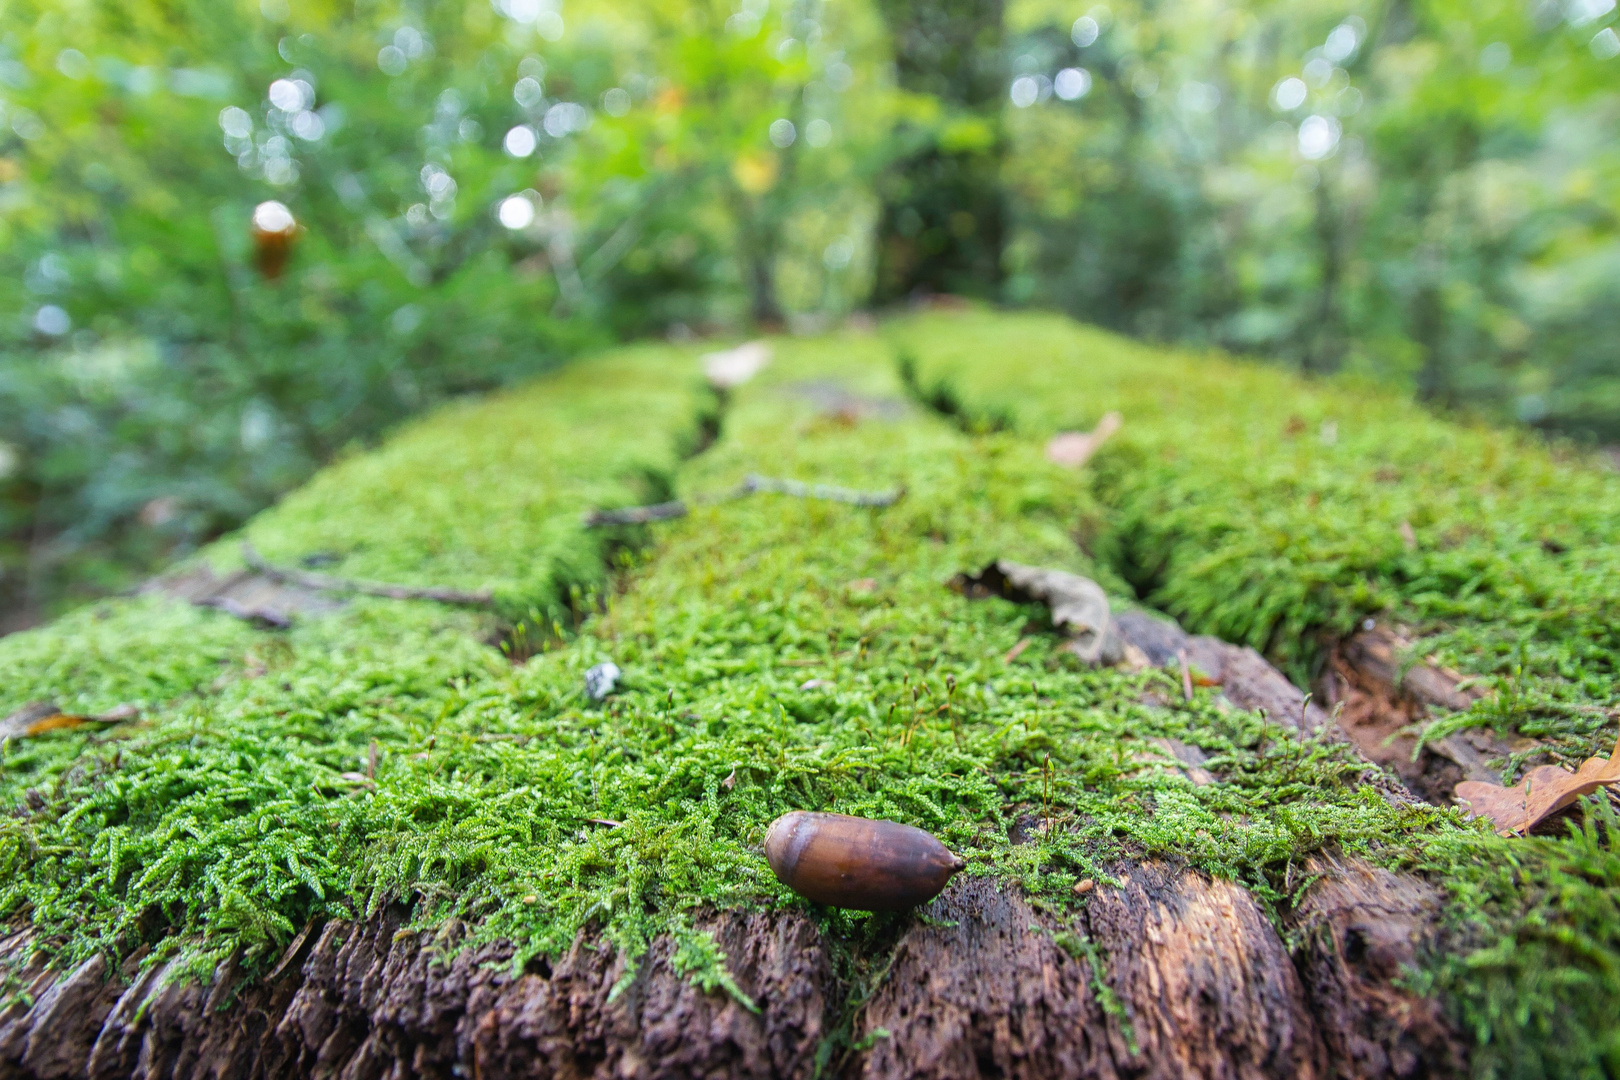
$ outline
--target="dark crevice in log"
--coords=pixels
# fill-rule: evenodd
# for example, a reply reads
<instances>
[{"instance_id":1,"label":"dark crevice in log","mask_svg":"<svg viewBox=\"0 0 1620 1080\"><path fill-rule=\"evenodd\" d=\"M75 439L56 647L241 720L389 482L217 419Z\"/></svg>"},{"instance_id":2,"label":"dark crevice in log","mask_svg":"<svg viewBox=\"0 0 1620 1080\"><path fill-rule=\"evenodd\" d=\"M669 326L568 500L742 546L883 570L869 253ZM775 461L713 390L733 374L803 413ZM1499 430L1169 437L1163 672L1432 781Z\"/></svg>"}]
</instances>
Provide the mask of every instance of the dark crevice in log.
<instances>
[{"instance_id":1,"label":"dark crevice in log","mask_svg":"<svg viewBox=\"0 0 1620 1080\"><path fill-rule=\"evenodd\" d=\"M1455 784L1466 779L1498 784L1503 780L1495 765L1513 754L1536 750L1539 744L1528 738L1502 735L1486 729L1469 729L1436 739L1419 749L1415 729L1436 713L1465 711L1487 691L1451 672L1413 656L1417 648L1410 639L1388 627L1374 623L1334 646L1317 688L1323 699L1342 706L1339 724L1366 757L1395 773L1407 787L1431 803L1451 805Z\"/></svg>"}]
</instances>

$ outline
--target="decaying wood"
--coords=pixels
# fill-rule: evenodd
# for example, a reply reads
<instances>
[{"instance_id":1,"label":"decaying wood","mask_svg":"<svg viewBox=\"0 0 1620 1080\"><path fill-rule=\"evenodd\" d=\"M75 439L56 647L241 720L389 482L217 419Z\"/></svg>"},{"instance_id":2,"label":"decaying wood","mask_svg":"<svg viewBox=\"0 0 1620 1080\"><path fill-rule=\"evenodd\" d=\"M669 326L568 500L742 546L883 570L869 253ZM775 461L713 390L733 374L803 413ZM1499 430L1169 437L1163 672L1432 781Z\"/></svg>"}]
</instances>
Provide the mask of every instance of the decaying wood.
<instances>
[{"instance_id":1,"label":"decaying wood","mask_svg":"<svg viewBox=\"0 0 1620 1080\"><path fill-rule=\"evenodd\" d=\"M814 500L831 501L866 507L883 507L897 502L904 494L904 488L883 492L869 492L822 484L809 484L798 481L748 474L736 488L722 494L698 494L687 500L677 500L644 506L605 510L598 509L587 512L583 520L587 528L641 524L682 517L689 513L689 506L710 504L744 497L758 493L773 493Z\"/></svg>"},{"instance_id":2,"label":"decaying wood","mask_svg":"<svg viewBox=\"0 0 1620 1080\"><path fill-rule=\"evenodd\" d=\"M371 1080L387 1077L603 1077L704 1076L809 1078L824 1030L830 967L815 926L799 913L722 913L704 923L728 955L734 981L759 1005L757 1014L723 993L705 993L672 970L672 943L657 941L617 998L609 995L627 969L623 957L582 937L557 964L534 963L514 975L506 947L486 947L456 952L454 934L433 941L400 931L404 914L395 910L363 924L332 922L303 938L281 976L242 985L242 973L227 964L208 986L173 980L172 964L137 975L133 963L111 977L99 956L66 975L30 967L23 975L35 1001L0 1012L0 1078L57 1078L330 1077ZM9 953L21 955L30 942L13 938Z\"/></svg>"},{"instance_id":3,"label":"decaying wood","mask_svg":"<svg viewBox=\"0 0 1620 1080\"><path fill-rule=\"evenodd\" d=\"M1344 744L1370 764L1364 779L1391 802L1414 803L1414 794L1381 769L1384 762L1367 754L1342 727L1254 649L1235 645L1207 635L1189 635L1168 617L1130 610L1115 616L1115 625L1125 644L1140 650L1154 666L1179 667L1184 657L1189 669L1196 669L1199 682L1219 686L1224 697L1240 708L1265 711L1269 721L1288 737L1324 739Z\"/></svg>"},{"instance_id":4,"label":"decaying wood","mask_svg":"<svg viewBox=\"0 0 1620 1080\"><path fill-rule=\"evenodd\" d=\"M1456 784L1465 780L1499 785L1501 777L1492 764L1512 754L1535 750L1539 745L1535 740L1472 728L1429 742L1419 750L1416 736L1410 730L1436 711L1461 712L1489 693L1483 686L1471 685L1458 674L1420 660L1406 663L1414 644L1389 627L1374 623L1346 639L1332 653L1322 689L1343 705L1341 725L1365 756L1396 773L1411 790L1437 805L1451 803Z\"/></svg>"},{"instance_id":5,"label":"decaying wood","mask_svg":"<svg viewBox=\"0 0 1620 1080\"><path fill-rule=\"evenodd\" d=\"M887 978L863 1016L861 1030L873 1046L859 1070L864 1078L1083 1077L1093 1078L1318 1077L1332 1075L1304 990L1281 940L1244 890L1150 864L1122 869L1123 888L1098 883L1076 928L1103 961L1101 973L1060 945L1059 928L1017 896L982 880L955 883L934 907L935 924L917 926L900 940ZM1096 989L1099 978L1113 996L1111 1012Z\"/></svg>"},{"instance_id":6,"label":"decaying wood","mask_svg":"<svg viewBox=\"0 0 1620 1080\"><path fill-rule=\"evenodd\" d=\"M865 1078L1115 1077L1318 1077L1369 1078L1455 1075L1462 1067L1456 1040L1434 1003L1395 986L1393 981L1433 939L1438 896L1419 882L1348 863L1318 869L1327 875L1309 894L1297 917L1304 941L1292 957L1252 897L1239 886L1152 863L1118 868L1121 886L1095 885L1082 916L1069 928L1034 910L1016 894L981 879L957 881L898 944L888 974L860 1020L859 1031L872 1047L856 1071ZM1075 947L1065 932L1083 937L1103 964L1099 973ZM1098 982L1112 994L1114 1009L1105 1008ZM1366 943L1345 953L1345 941Z\"/></svg>"},{"instance_id":7,"label":"decaying wood","mask_svg":"<svg viewBox=\"0 0 1620 1080\"><path fill-rule=\"evenodd\" d=\"M166 596L199 606L216 608L234 617L278 629L290 627L295 617L320 615L340 609L342 602L313 589L276 581L267 575L250 570L242 570L220 575L205 563L187 569L162 575L147 582L138 589L139 594Z\"/></svg>"},{"instance_id":8,"label":"decaying wood","mask_svg":"<svg viewBox=\"0 0 1620 1080\"><path fill-rule=\"evenodd\" d=\"M1300 940L1295 957L1332 1062L1344 1077L1423 1077L1459 1074L1466 1055L1458 1033L1449 1027L1438 1002L1420 997L1395 985L1396 978L1419 965L1422 952L1438 948L1437 915L1442 901L1437 890L1417 878L1346 860L1318 857L1307 864L1306 873L1319 876L1287 923Z\"/></svg>"},{"instance_id":9,"label":"decaying wood","mask_svg":"<svg viewBox=\"0 0 1620 1080\"><path fill-rule=\"evenodd\" d=\"M1291 921L1302 942L1292 957L1251 896L1239 886L1160 864L1125 864L1090 891L1079 915L1038 914L1015 890L985 879L959 879L899 937L885 971L855 1021L856 1046L839 1071L868 1079L997 1077L1194 1078L1446 1076L1461 1070L1461 1054L1437 1007L1392 983L1432 940L1437 894L1419 883L1351 863L1320 861L1310 871L1323 874ZM99 955L66 973L43 969L26 932L0 942L0 959L19 965L22 987L32 996L0 1012L0 1078L346 1077L352 1080L416 1077L810 1077L843 1008L826 943L811 918L791 910L711 914L698 920L725 952L731 976L758 1012L720 991L705 993L673 971L671 941L655 942L622 992L611 995L627 969L623 956L583 935L564 957L513 972L509 947L458 948L457 926L430 938L402 931L407 913L392 909L364 922L308 926L269 975L249 982L228 962L206 986L175 979L175 961L140 972L138 955L113 972Z\"/></svg>"},{"instance_id":10,"label":"decaying wood","mask_svg":"<svg viewBox=\"0 0 1620 1080\"><path fill-rule=\"evenodd\" d=\"M487 591L467 591L438 587L416 587L342 578L331 575L280 567L267 562L246 540L241 547L247 569L219 575L206 563L149 580L137 590L141 594L169 596L198 606L215 608L237 618L277 629L290 628L295 618L317 616L340 609L344 602L329 594L361 594L389 599L425 600L461 606L489 607L493 596Z\"/></svg>"}]
</instances>

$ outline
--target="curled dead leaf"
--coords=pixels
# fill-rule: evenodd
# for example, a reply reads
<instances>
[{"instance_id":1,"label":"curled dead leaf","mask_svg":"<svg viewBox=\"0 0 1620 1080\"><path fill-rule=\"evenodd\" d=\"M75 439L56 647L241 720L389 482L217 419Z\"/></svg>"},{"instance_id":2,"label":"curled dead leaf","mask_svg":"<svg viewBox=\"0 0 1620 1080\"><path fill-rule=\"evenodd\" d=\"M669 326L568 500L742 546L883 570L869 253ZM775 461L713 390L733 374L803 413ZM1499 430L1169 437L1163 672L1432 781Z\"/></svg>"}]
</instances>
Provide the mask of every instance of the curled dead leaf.
<instances>
[{"instance_id":1,"label":"curled dead leaf","mask_svg":"<svg viewBox=\"0 0 1620 1080\"><path fill-rule=\"evenodd\" d=\"M1525 832L1553 814L1571 805L1580 798L1620 782L1620 741L1610 758L1589 758L1575 774L1560 766L1544 765L1531 770L1519 784L1507 787L1482 781L1465 781L1456 785L1455 795L1472 816L1489 818L1503 835Z\"/></svg>"},{"instance_id":2,"label":"curled dead leaf","mask_svg":"<svg viewBox=\"0 0 1620 1080\"><path fill-rule=\"evenodd\" d=\"M997 595L1019 602L1039 602L1048 605L1054 627L1070 639L1065 648L1091 665L1111 666L1125 658L1123 644L1111 614L1107 595L1099 585L1087 578L1062 570L1029 566L1002 559L994 561L976 575L959 574L950 585L969 598Z\"/></svg>"},{"instance_id":3,"label":"curled dead leaf","mask_svg":"<svg viewBox=\"0 0 1620 1080\"><path fill-rule=\"evenodd\" d=\"M1063 432L1053 437L1047 444L1046 453L1048 460L1060 465L1075 469L1081 468L1111 436L1119 430L1123 423L1121 413L1111 411L1103 416L1091 432Z\"/></svg>"},{"instance_id":4,"label":"curled dead leaf","mask_svg":"<svg viewBox=\"0 0 1620 1080\"><path fill-rule=\"evenodd\" d=\"M65 713L54 702L36 701L25 705L0 721L0 740L34 737L53 731L75 728L89 723L112 724L139 718L140 708L130 704L121 705L101 715L82 715Z\"/></svg>"}]
</instances>

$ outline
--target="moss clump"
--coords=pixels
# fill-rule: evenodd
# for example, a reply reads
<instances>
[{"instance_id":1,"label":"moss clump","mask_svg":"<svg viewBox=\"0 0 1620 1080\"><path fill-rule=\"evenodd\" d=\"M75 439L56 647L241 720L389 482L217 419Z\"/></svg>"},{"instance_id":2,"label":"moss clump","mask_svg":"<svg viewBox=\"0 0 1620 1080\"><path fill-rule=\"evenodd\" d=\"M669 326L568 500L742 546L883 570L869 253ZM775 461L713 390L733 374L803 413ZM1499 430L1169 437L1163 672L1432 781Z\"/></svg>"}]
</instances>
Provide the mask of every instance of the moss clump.
<instances>
[{"instance_id":1,"label":"moss clump","mask_svg":"<svg viewBox=\"0 0 1620 1080\"><path fill-rule=\"evenodd\" d=\"M890 328L899 355L910 358L917 393L952 402L963 417L990 416L1033 438L1092 425L1107 410L1121 410L1126 426L1096 459L1096 495L1107 514L1091 523L1088 546L1151 603L1175 615L1189 628L1255 646L1307 684L1327 645L1370 616L1407 624L1424 638L1421 652L1499 689L1468 721L1554 740L1573 761L1610 748L1614 739L1606 714L1620 666L1620 551L1613 525L1620 517L1620 478L1588 457L1529 435L1439 419L1411 404L1349 381L1308 382L1276 368L1146 348L1051 317L966 314L899 323Z\"/></svg>"},{"instance_id":2,"label":"moss clump","mask_svg":"<svg viewBox=\"0 0 1620 1080\"><path fill-rule=\"evenodd\" d=\"M699 436L704 410L713 407L713 394L703 386L690 352L666 347L622 350L490 399L449 406L412 425L379 450L335 464L250 523L243 532L271 561L326 556L332 574L407 584L492 589L505 618L537 621L542 628L579 603L579 594L599 591L606 581L608 536L582 528L584 510L666 499L681 458ZM224 564L235 558L231 543L210 554Z\"/></svg>"},{"instance_id":3,"label":"moss clump","mask_svg":"<svg viewBox=\"0 0 1620 1080\"><path fill-rule=\"evenodd\" d=\"M1527 1006L1549 1069L1601 1061L1601 1042L1568 1030L1575 1019L1620 1000L1602 980L1619 954L1614 922L1589 900L1610 871L1561 841L1509 844L1447 810L1393 808L1355 781L1361 767L1332 746L1278 739L1260 717L1222 707L1204 693L1188 703L1165 674L1083 670L1038 629L1041 612L997 600L970 602L943 587L949 576L999 556L1076 568L1122 591L1125 583L1073 545L1076 523L1111 520L1082 477L1054 468L1019 430L973 434L928 412L858 422L817 406L828 379L865 396L902 397L888 341L856 336L779 343L776 363L733 397L720 442L673 474L681 494L725 490L750 471L908 494L886 509L759 495L708 506L641 535L652 543L623 565L622 594L575 635L518 667L488 644L489 616L422 603L363 599L281 635L246 629L220 614L112 603L110 624L149 629L175 653L145 723L95 735L70 731L9 745L0 761L0 798L18 809L0 825L0 912L31 921L66 961L91 951L190 950L199 966L231 949L264 965L311 916L353 916L393 898L413 902L420 926L460 917L478 940L505 938L525 957L564 950L585 925L635 953L661 932L675 935L683 968L702 984L727 990L715 945L690 929L696 907L793 904L756 851L768 821L791 807L893 817L929 828L970 859L971 872L1015 880L1058 915L1078 901L1068 887L1124 855L1167 854L1245 883L1279 908L1299 886L1299 861L1324 846L1452 876L1460 925L1493 950L1527 913L1584 937L1501 955L1496 982L1473 976L1466 960L1439 963L1429 978L1494 1046L1510 1021L1491 1004L1522 983L1530 957L1572 975ZM249 527L258 547L282 562L334 550L345 574L468 587L514 580L558 549L545 529L505 519L554 463L540 450L513 466L505 448L532 428L535 414L508 401L432 419L374 457L356 459ZM131 681L156 663L154 651L55 674L44 669L46 636L67 649L95 622L86 620L0 641L0 668L30 679L28 697L96 689L100 671ZM635 350L628 360L670 380L661 431L681 431L701 406L685 394L691 359L673 350ZM589 372L628 363L620 354L527 392L554 415L595 408L573 399L599 391ZM1164 737L1204 747L1223 782L1195 787L1153 741ZM587 502L632 494L605 468L554 502L573 521ZM396 516L399 501L471 474L486 494ZM585 700L582 672L609 657L625 670L621 691L602 705ZM1003 352L1045 347L1024 321L1003 321ZM454 547L432 550L433 522L455 519ZM833 934L861 933L866 916L826 916ZM1534 889L1495 870L1515 858ZM575 532L599 560L612 540ZM1034 641L1011 665L1001 657L1025 635Z\"/></svg>"}]
</instances>

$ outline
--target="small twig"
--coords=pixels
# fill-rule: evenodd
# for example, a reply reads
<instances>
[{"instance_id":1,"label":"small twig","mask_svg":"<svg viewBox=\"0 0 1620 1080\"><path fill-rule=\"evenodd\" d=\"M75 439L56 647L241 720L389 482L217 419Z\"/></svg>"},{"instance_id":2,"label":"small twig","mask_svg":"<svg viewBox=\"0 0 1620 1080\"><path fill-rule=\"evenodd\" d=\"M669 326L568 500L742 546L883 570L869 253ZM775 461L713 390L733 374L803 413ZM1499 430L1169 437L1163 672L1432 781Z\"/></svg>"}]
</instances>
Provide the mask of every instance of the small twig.
<instances>
[{"instance_id":1,"label":"small twig","mask_svg":"<svg viewBox=\"0 0 1620 1080\"><path fill-rule=\"evenodd\" d=\"M1194 696L1192 680L1186 650L1182 649L1178 654L1180 664L1185 701L1191 702Z\"/></svg>"},{"instance_id":2,"label":"small twig","mask_svg":"<svg viewBox=\"0 0 1620 1080\"><path fill-rule=\"evenodd\" d=\"M643 524L682 517L689 513L689 504L707 504L735 499L758 493L773 493L802 498L840 502L859 506L878 507L892 505L904 495L904 487L885 492L868 492L821 484L807 484L797 481L748 474L737 488L722 494L697 495L688 500L680 500L629 508L590 511L583 517L586 528L620 525Z\"/></svg>"},{"instance_id":3,"label":"small twig","mask_svg":"<svg viewBox=\"0 0 1620 1080\"><path fill-rule=\"evenodd\" d=\"M349 592L400 600L421 599L457 605L486 607L492 603L492 594L486 590L472 592L440 587L415 587L347 579L320 573L277 567L263 559L249 541L243 541L241 548L244 560L250 568L278 582L324 592Z\"/></svg>"},{"instance_id":4,"label":"small twig","mask_svg":"<svg viewBox=\"0 0 1620 1080\"><path fill-rule=\"evenodd\" d=\"M616 525L642 524L685 516L689 511L686 503L678 500L656 504L612 510L593 510L586 515L585 524L588 528Z\"/></svg>"},{"instance_id":5,"label":"small twig","mask_svg":"<svg viewBox=\"0 0 1620 1080\"><path fill-rule=\"evenodd\" d=\"M859 506L878 507L892 505L904 495L904 487L885 492L866 492L822 484L807 484L797 481L766 477L748 473L738 490L738 494L751 494L757 492L768 492L806 498L841 502Z\"/></svg>"}]
</instances>

